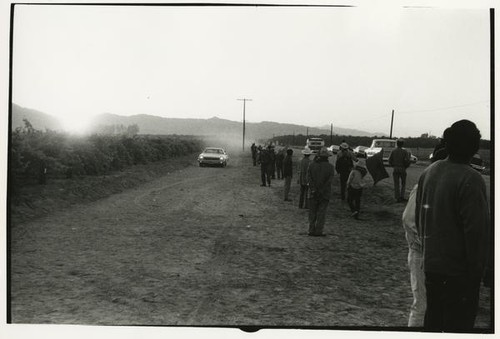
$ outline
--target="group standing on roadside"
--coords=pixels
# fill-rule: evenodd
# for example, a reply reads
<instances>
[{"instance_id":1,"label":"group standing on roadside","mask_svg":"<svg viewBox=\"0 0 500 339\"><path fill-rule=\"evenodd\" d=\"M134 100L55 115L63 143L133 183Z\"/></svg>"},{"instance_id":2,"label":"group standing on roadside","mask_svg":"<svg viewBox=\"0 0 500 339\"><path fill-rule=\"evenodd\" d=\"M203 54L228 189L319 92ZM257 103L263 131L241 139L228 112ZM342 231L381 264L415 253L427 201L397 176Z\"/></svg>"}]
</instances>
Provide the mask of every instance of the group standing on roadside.
<instances>
[{"instance_id":1,"label":"group standing on roadside","mask_svg":"<svg viewBox=\"0 0 500 339\"><path fill-rule=\"evenodd\" d=\"M408 326L436 332L468 332L473 330L479 302L479 290L487 265L491 264L490 233L490 215L485 182L481 175L470 166L471 159L478 150L481 135L475 124L467 120L460 120L445 130L439 144L434 150L431 164L424 170L415 186L411 190L408 201L405 197L407 169L410 165L410 152L403 148L404 142L400 139L387 160L393 169L394 195L396 202L407 202L402 218L408 249L408 263L413 301L410 307ZM298 207L308 209L308 236L325 236L324 228L327 209L332 195L332 184L335 171L339 174L341 201L346 199L353 218L359 219L363 190L367 183L365 179L368 171L365 158L356 159L346 142L342 142L334 167L329 161L330 152L323 146L311 160L312 151L306 147L301 152L303 156L298 165L297 182L300 186ZM278 171L278 178L284 178L284 201L288 201L293 172L293 151L287 148L283 163L283 172ZM270 152L275 152L269 147L258 152L258 161L261 165L262 186L270 185L271 172L269 168L275 168L280 160L271 166Z\"/></svg>"}]
</instances>

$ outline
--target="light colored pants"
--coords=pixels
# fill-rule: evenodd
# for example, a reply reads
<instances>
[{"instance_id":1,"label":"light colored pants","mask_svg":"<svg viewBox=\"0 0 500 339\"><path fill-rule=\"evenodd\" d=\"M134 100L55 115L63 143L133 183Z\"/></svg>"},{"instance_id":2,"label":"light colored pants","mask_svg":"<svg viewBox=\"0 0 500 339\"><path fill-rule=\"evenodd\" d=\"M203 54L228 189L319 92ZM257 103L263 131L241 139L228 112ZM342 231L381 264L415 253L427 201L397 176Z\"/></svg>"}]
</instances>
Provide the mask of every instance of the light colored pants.
<instances>
[{"instance_id":1,"label":"light colored pants","mask_svg":"<svg viewBox=\"0 0 500 339\"><path fill-rule=\"evenodd\" d=\"M426 308L427 303L426 299L425 276L423 269L423 256L421 251L410 248L408 255L408 264L410 272L410 279L413 296L413 302L410 309L408 327L423 327Z\"/></svg>"}]
</instances>

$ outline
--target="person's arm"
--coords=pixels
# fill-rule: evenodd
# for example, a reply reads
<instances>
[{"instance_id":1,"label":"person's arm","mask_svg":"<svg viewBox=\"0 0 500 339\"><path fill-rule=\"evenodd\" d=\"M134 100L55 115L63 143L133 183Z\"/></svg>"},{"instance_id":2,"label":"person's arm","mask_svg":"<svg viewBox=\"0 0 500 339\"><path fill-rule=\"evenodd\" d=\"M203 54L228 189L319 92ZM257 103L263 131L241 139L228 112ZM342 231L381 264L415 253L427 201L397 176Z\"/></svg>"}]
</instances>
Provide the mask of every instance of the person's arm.
<instances>
[{"instance_id":1,"label":"person's arm","mask_svg":"<svg viewBox=\"0 0 500 339\"><path fill-rule=\"evenodd\" d=\"M466 258L469 276L472 280L481 279L485 266L489 248L490 224L489 210L484 179L478 174L467 178L459 191L459 206L460 216L463 223L466 252Z\"/></svg>"},{"instance_id":2,"label":"person's arm","mask_svg":"<svg viewBox=\"0 0 500 339\"><path fill-rule=\"evenodd\" d=\"M349 187L354 178L354 171L351 170L351 171L347 180L346 186Z\"/></svg>"},{"instance_id":3,"label":"person's arm","mask_svg":"<svg viewBox=\"0 0 500 339\"><path fill-rule=\"evenodd\" d=\"M416 216L415 212L416 208L416 197L417 193L418 185L415 185L411 192L406 206L404 211L402 215L402 221L403 227L405 231L405 235L409 248L416 248L421 250L422 245L418 233L416 223Z\"/></svg>"}]
</instances>

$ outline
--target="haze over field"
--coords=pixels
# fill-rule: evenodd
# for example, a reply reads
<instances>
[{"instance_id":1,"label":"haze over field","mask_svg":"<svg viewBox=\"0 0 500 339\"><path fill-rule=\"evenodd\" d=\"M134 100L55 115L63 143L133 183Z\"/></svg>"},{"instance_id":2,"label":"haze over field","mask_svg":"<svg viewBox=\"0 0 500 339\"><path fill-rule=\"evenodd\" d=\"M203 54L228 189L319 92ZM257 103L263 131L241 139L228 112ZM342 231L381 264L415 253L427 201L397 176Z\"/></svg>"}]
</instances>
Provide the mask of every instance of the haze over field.
<instances>
[{"instance_id":1,"label":"haze over field","mask_svg":"<svg viewBox=\"0 0 500 339\"><path fill-rule=\"evenodd\" d=\"M247 122L271 121L308 126L337 126L374 133L390 133L391 110L395 110L394 135L405 137L428 133L438 136L454 121L465 118L477 123L484 139L490 139L489 10L400 8L391 11L359 8L237 7L46 6L32 5L16 5L13 27L13 102L60 117L66 128L81 132L92 116L106 112L126 116L145 114L173 118L208 119L212 117L242 122L243 102L236 99L248 98L245 109Z\"/></svg>"}]
</instances>

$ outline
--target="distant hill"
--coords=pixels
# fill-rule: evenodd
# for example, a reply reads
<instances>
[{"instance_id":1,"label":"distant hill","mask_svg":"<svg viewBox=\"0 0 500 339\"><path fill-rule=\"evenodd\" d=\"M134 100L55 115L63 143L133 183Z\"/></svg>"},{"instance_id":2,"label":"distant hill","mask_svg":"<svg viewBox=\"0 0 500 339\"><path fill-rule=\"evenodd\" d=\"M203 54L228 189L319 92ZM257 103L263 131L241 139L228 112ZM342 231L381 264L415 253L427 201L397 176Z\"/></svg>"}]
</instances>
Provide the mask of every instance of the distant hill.
<instances>
[{"instance_id":1,"label":"distant hill","mask_svg":"<svg viewBox=\"0 0 500 339\"><path fill-rule=\"evenodd\" d=\"M50 115L33 109L25 108L13 103L12 106L12 130L18 127L24 127L23 119L27 118L26 119L32 124L33 128L40 130L50 129L51 130L62 130L62 125L58 119Z\"/></svg>"},{"instance_id":2,"label":"distant hill","mask_svg":"<svg viewBox=\"0 0 500 339\"><path fill-rule=\"evenodd\" d=\"M102 130L102 126L121 125L125 127L136 124L139 128L139 134L166 135L170 134L212 136L229 136L237 139L242 137L242 122L223 119L215 117L208 119L165 118L157 116L142 114L130 116L124 116L108 113L103 113L94 117L90 124L89 131L90 133ZM321 128L292 124L264 121L258 123L246 122L245 127L246 139L250 141L272 138L274 136L298 134L307 135L330 135L330 127ZM12 128L24 127L23 118L28 119L35 129L43 130L47 129L56 130L63 130L62 126L57 118L46 113L32 109L22 107L16 104L12 104ZM363 131L338 127L334 126L334 135L373 136L376 134Z\"/></svg>"},{"instance_id":3,"label":"distant hill","mask_svg":"<svg viewBox=\"0 0 500 339\"><path fill-rule=\"evenodd\" d=\"M187 134L202 135L206 136L211 135L228 135L238 137L242 135L242 122L238 122L215 117L208 119L196 119L166 118L144 114L129 116L124 116L108 113L104 113L95 117L91 124L91 129L97 130L99 126L108 125L122 125L126 126L136 124L139 128L140 134ZM245 122L245 133L248 140L252 140L265 139L280 135L305 134L313 135L330 134L330 129L310 127L299 125L264 121L259 123ZM350 129L335 127L334 134L339 135L372 136L375 134L367 132Z\"/></svg>"}]
</instances>

